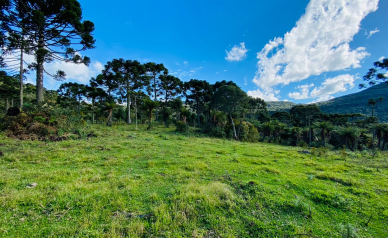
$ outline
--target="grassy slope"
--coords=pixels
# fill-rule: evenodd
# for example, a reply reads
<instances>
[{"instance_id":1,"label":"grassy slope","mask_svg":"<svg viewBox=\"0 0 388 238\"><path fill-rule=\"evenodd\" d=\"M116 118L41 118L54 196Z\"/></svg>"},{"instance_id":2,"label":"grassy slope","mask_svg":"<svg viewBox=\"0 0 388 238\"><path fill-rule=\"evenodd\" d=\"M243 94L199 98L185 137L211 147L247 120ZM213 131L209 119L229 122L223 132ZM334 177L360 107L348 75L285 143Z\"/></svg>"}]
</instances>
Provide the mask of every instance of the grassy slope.
<instances>
[{"instance_id":1,"label":"grassy slope","mask_svg":"<svg viewBox=\"0 0 388 238\"><path fill-rule=\"evenodd\" d=\"M354 234L363 237L388 237L388 163L384 155L374 159L367 159L361 154L352 154L345 159L344 155L331 153L321 157L299 154L297 148L261 143L252 144L190 135L183 135L161 128L151 132L140 130L136 132L130 126L119 126L111 128L95 126L99 137L86 140L49 143L11 140L0 135L0 150L6 155L0 159L0 236L19 237L46 236L141 237L288 237L308 235L314 237L340 237ZM26 188L26 185L35 182L39 185L34 188ZM364 225L372 215L369 225Z\"/></svg>"}]
</instances>

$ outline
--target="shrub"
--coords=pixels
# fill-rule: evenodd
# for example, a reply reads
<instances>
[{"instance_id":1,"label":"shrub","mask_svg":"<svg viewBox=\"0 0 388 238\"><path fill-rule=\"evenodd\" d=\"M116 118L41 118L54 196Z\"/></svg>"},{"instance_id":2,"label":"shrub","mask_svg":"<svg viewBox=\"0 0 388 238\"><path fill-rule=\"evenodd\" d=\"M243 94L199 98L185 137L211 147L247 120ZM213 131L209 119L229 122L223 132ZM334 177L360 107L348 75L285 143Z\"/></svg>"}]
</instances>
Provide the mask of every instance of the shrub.
<instances>
[{"instance_id":1,"label":"shrub","mask_svg":"<svg viewBox=\"0 0 388 238\"><path fill-rule=\"evenodd\" d=\"M224 130L222 129L224 128L218 127L214 127L216 128L211 128L210 133L211 136L222 138L226 138L227 135L226 134Z\"/></svg>"},{"instance_id":2,"label":"shrub","mask_svg":"<svg viewBox=\"0 0 388 238\"><path fill-rule=\"evenodd\" d=\"M187 132L189 128L187 124L183 122L179 121L175 123L176 127L176 131L183 132Z\"/></svg>"}]
</instances>

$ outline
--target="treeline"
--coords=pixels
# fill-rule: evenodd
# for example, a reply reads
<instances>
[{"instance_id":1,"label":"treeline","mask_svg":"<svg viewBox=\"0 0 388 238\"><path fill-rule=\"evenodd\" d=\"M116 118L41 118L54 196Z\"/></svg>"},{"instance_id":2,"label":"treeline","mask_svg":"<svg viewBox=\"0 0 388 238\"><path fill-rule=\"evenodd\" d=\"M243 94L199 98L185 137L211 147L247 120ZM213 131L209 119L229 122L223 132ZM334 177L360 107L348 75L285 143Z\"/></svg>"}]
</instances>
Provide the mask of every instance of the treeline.
<instances>
[{"instance_id":1,"label":"treeline","mask_svg":"<svg viewBox=\"0 0 388 238\"><path fill-rule=\"evenodd\" d=\"M142 64L137 61L118 59L114 59L106 64L103 71L96 77L91 79L88 85L70 82L64 83L55 91L46 90L46 105L56 108L65 108L71 110L85 121L91 124L100 123L110 126L114 124L147 124L150 131L155 123L167 127L175 125L177 131L186 132L195 130L212 136L251 142L263 141L294 146L304 146L338 148L345 147L352 150L363 150L375 148L386 149L388 142L388 124L378 123L378 118L374 116L367 117L361 114L323 114L317 105L296 105L288 112L277 112L271 115L267 112L267 106L264 100L250 97L235 83L223 81L212 84L203 80L192 79L184 83L178 78L169 74L163 64L149 63ZM3 71L2 76L7 78L0 87L7 92L1 96L3 104L18 100L18 77L7 76ZM31 95L35 89L33 85L26 85L25 102L24 111L32 110L35 100Z\"/></svg>"}]
</instances>

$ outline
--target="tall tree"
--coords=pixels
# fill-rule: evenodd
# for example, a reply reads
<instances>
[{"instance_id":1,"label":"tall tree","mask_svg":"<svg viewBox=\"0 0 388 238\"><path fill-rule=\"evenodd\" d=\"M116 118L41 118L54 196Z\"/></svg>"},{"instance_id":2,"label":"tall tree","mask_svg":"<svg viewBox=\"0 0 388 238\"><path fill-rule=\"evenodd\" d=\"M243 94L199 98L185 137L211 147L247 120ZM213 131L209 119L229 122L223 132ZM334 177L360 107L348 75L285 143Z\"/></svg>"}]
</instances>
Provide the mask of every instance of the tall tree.
<instances>
[{"instance_id":1,"label":"tall tree","mask_svg":"<svg viewBox=\"0 0 388 238\"><path fill-rule=\"evenodd\" d=\"M212 107L225 112L229 114L233 128L234 138L238 141L238 136L233 120L233 114L239 115L246 110L249 98L246 93L237 86L230 85L226 85L219 88L214 94L212 100ZM242 120L240 120L240 125L242 124Z\"/></svg>"},{"instance_id":2,"label":"tall tree","mask_svg":"<svg viewBox=\"0 0 388 238\"><path fill-rule=\"evenodd\" d=\"M373 99L373 98L368 100L368 105L371 106L372 110L372 117L374 117L374 111L377 104L378 103L382 102L384 99L385 98L381 97L377 99Z\"/></svg>"},{"instance_id":3,"label":"tall tree","mask_svg":"<svg viewBox=\"0 0 388 238\"><path fill-rule=\"evenodd\" d=\"M113 75L109 74L104 74L104 70L103 73L98 75L94 78L93 76L90 81L91 86L95 87L99 87L106 91L109 97L113 97L112 93L113 93L117 90L119 86Z\"/></svg>"},{"instance_id":4,"label":"tall tree","mask_svg":"<svg viewBox=\"0 0 388 238\"><path fill-rule=\"evenodd\" d=\"M87 94L87 89L86 85L77 83L69 82L70 83L65 83L61 84L58 90L58 92L59 96L66 97L70 98L77 102L77 107L78 113L80 113L80 109L81 101Z\"/></svg>"},{"instance_id":5,"label":"tall tree","mask_svg":"<svg viewBox=\"0 0 388 238\"><path fill-rule=\"evenodd\" d=\"M36 69L36 93L37 103L44 102L43 73L45 72L57 79L62 79L66 76L65 72L58 70L55 75L45 71L44 64L55 60L80 64L82 63L87 65L91 62L87 56L81 57L79 52L94 48L95 40L92 35L94 28L94 24L90 21L82 21L82 10L78 0L63 0L59 1L43 0L10 0L11 8L3 10L3 21L7 27L5 30L10 34L14 34L24 35L27 40L35 44L27 46L26 50L33 51L36 61L32 66ZM16 25L14 20L16 16L22 16L22 20ZM71 48L75 46L79 48Z\"/></svg>"},{"instance_id":6,"label":"tall tree","mask_svg":"<svg viewBox=\"0 0 388 238\"><path fill-rule=\"evenodd\" d=\"M92 122L94 125L95 121L95 107L96 99L99 98L101 99L107 96L107 94L103 89L99 88L92 84L90 86L86 86L86 97L90 99L91 99L92 105Z\"/></svg>"},{"instance_id":7,"label":"tall tree","mask_svg":"<svg viewBox=\"0 0 388 238\"><path fill-rule=\"evenodd\" d=\"M144 78L140 76L145 73L145 67L137 61L127 60L121 59L115 59L111 61L106 64L103 73L106 78L110 78L116 82L115 84L118 86L119 92L125 99L127 103L127 123L131 124L130 112L131 98L131 94L133 91L142 87L145 85Z\"/></svg>"},{"instance_id":8,"label":"tall tree","mask_svg":"<svg viewBox=\"0 0 388 238\"><path fill-rule=\"evenodd\" d=\"M156 102L157 100L158 102L157 97L161 95L159 95L159 79L158 75L159 75L163 72L164 75L168 75L168 71L167 68L165 68L163 64L157 64L153 62L150 62L145 64L145 68L146 72L145 73L145 77L148 78L148 74L151 74L152 82L147 90L149 93L150 98L151 97L151 93L153 90L154 101ZM156 106L155 110L156 120L158 119L158 111Z\"/></svg>"},{"instance_id":9,"label":"tall tree","mask_svg":"<svg viewBox=\"0 0 388 238\"><path fill-rule=\"evenodd\" d=\"M150 74L152 78L152 83L148 86L150 86L150 89L148 89L149 92L153 91L154 101L157 101L157 97L159 96L159 79L158 75L159 75L163 72L164 75L168 75L168 71L164 66L163 64L157 64L153 62L150 62L145 64L146 76L149 74Z\"/></svg>"},{"instance_id":10,"label":"tall tree","mask_svg":"<svg viewBox=\"0 0 388 238\"><path fill-rule=\"evenodd\" d=\"M160 89L162 98L166 105L173 98L183 92L183 85L182 81L178 78L174 76L170 75L160 75L159 80L160 78Z\"/></svg>"},{"instance_id":11,"label":"tall tree","mask_svg":"<svg viewBox=\"0 0 388 238\"><path fill-rule=\"evenodd\" d=\"M322 142L324 147L326 147L326 142L327 138L330 134L330 133L334 128L330 121L325 121L323 122L319 122L314 124L314 127L320 130L321 138Z\"/></svg>"},{"instance_id":12,"label":"tall tree","mask_svg":"<svg viewBox=\"0 0 388 238\"><path fill-rule=\"evenodd\" d=\"M204 108L206 103L211 101L211 98L213 93L211 85L206 81L202 80L192 79L189 81L184 83L184 91L186 98L186 103L193 106L195 105L197 117L197 122L199 126L200 124L199 115L200 115Z\"/></svg>"},{"instance_id":13,"label":"tall tree","mask_svg":"<svg viewBox=\"0 0 388 238\"><path fill-rule=\"evenodd\" d=\"M10 76L4 71L0 71L0 98L5 101L5 108L7 111L10 106L13 106L13 102L18 96L19 83L17 78L15 77Z\"/></svg>"},{"instance_id":14,"label":"tall tree","mask_svg":"<svg viewBox=\"0 0 388 238\"><path fill-rule=\"evenodd\" d=\"M159 104L159 102L158 101L154 101L148 98L145 98L143 101L143 105L144 109L148 111L149 125L147 129L148 130L152 130L153 126L152 125L152 112Z\"/></svg>"}]
</instances>

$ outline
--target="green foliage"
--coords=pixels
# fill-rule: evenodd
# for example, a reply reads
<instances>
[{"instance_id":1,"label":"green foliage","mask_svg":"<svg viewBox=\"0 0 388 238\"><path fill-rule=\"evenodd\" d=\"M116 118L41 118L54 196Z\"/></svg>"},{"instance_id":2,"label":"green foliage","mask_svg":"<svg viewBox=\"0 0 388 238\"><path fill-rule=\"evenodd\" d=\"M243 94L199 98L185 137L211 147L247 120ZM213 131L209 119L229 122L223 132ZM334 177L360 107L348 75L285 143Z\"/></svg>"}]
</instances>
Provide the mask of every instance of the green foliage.
<instances>
[{"instance_id":1,"label":"green foliage","mask_svg":"<svg viewBox=\"0 0 388 238\"><path fill-rule=\"evenodd\" d=\"M181 121L177 121L175 124L176 128L176 131L181 132L187 132L189 129L189 125L188 127L187 123Z\"/></svg>"}]
</instances>

